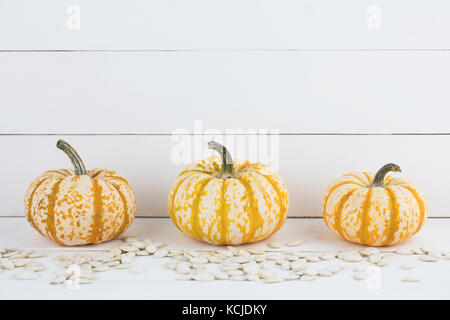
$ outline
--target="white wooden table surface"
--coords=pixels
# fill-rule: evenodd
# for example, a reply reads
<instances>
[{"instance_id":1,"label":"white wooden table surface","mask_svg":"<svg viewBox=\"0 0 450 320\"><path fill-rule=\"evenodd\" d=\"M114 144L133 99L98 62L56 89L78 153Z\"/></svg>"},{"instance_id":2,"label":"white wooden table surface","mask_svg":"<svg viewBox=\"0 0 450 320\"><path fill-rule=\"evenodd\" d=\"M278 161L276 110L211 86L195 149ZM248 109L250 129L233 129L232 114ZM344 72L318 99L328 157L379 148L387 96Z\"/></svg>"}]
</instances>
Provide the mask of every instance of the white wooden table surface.
<instances>
[{"instance_id":1,"label":"white wooden table surface","mask_svg":"<svg viewBox=\"0 0 450 320\"><path fill-rule=\"evenodd\" d=\"M0 299L201 299L348 299L433 299L450 298L450 260L441 259L433 263L419 261L417 256L404 256L396 255L392 265L379 269L379 287L374 289L367 281L357 281L352 278L354 264L335 260L320 262L321 267L338 264L343 265L345 270L331 278L320 278L312 282L290 281L273 284L265 284L261 282L237 281L217 281L211 282L177 281L178 274L161 266L168 258L158 259L150 257L138 257L135 263L143 265L146 271L138 276L126 270L115 270L99 273L93 284L82 285L77 289L70 289L65 286L52 286L48 283L52 278L57 266L55 256L62 253L85 252L92 252L108 248L117 244L119 239L100 245L71 248L63 248L43 238L29 226L23 217L2 217L0 221L0 243L2 247L12 247L47 252L49 257L38 259L48 267L40 279L31 281L17 280L13 277L15 271L4 271L0 273ZM302 238L306 243L299 247L286 249L298 251L324 251L357 250L363 247L340 240L328 230L321 219L290 218L282 229L270 239L286 242ZM169 248L186 249L212 249L216 247L193 240L180 233L167 218L138 218L124 235L134 235L140 238L149 238L167 243ZM421 233L394 248L418 248L423 246L441 250L450 250L450 219L440 218L428 219ZM415 283L401 282L401 277L409 275L419 278L421 282ZM416 266L414 270L401 270L400 265L407 261L415 262ZM267 248L266 241L246 246Z\"/></svg>"}]
</instances>

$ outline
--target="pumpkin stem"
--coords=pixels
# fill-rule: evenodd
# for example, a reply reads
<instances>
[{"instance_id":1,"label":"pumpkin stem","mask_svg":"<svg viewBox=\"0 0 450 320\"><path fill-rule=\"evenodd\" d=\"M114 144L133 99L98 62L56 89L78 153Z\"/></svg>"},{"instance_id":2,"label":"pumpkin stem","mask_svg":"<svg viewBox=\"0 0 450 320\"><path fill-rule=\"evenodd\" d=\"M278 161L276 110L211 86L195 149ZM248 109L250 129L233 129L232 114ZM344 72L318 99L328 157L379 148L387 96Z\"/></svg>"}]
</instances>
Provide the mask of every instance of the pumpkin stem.
<instances>
[{"instance_id":1,"label":"pumpkin stem","mask_svg":"<svg viewBox=\"0 0 450 320\"><path fill-rule=\"evenodd\" d=\"M61 139L57 141L57 147L66 153L70 159L74 167L75 175L86 175L87 173L86 169L80 157L74 149L65 141Z\"/></svg>"},{"instance_id":2,"label":"pumpkin stem","mask_svg":"<svg viewBox=\"0 0 450 320\"><path fill-rule=\"evenodd\" d=\"M212 149L216 151L220 154L222 161L220 176L218 177L225 179L230 178L234 178L236 177L234 169L233 162L231 155L226 148L222 145L214 141L209 141L208 144L209 149Z\"/></svg>"},{"instance_id":3,"label":"pumpkin stem","mask_svg":"<svg viewBox=\"0 0 450 320\"><path fill-rule=\"evenodd\" d=\"M376 174L374 178L372 183L368 186L369 188L374 187L385 187L384 183L384 179L387 173L391 171L394 172L401 172L401 170L399 166L395 164L391 163L384 165Z\"/></svg>"}]
</instances>

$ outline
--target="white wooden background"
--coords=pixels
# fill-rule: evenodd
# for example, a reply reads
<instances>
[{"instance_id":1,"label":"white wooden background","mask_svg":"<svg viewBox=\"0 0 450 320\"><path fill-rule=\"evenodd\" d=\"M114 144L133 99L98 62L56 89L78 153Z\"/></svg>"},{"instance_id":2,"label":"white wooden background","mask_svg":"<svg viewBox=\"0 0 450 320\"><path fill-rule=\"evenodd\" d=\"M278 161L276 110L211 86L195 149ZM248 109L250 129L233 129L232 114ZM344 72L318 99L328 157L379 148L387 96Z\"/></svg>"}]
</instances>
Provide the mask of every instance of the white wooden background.
<instances>
[{"instance_id":1,"label":"white wooden background","mask_svg":"<svg viewBox=\"0 0 450 320\"><path fill-rule=\"evenodd\" d=\"M23 216L22 198L30 181L46 169L68 167L70 163L63 153L55 148L56 139L64 138L76 147L88 167L103 167L117 170L129 180L135 190L138 204L138 216L167 216L167 197L170 186L183 165L171 162L172 131L183 128L193 132L193 121L202 121L204 129L278 129L281 134L279 138L279 172L289 188L291 201L290 216L320 216L320 205L324 191L331 180L346 172L357 170L376 170L387 162L395 162L403 168L403 175L414 181L428 197L431 216L450 217L450 172L448 168L450 161L450 26L448 1L404 0L399 1L333 0L189 0L83 0L0 0L0 175L3 181L0 194L0 216ZM73 5L80 9L80 29L73 29ZM370 24L379 11L379 30Z\"/></svg>"}]
</instances>

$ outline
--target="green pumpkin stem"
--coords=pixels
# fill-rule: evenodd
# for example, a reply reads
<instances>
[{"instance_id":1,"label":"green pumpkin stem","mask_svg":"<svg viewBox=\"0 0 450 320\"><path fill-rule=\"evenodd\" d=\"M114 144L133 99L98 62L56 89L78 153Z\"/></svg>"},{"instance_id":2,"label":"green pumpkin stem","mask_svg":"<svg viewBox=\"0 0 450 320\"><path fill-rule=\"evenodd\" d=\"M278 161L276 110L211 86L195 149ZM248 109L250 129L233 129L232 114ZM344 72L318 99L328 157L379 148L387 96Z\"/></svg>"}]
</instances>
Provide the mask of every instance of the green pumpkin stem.
<instances>
[{"instance_id":1,"label":"green pumpkin stem","mask_svg":"<svg viewBox=\"0 0 450 320\"><path fill-rule=\"evenodd\" d=\"M86 169L83 163L83 162L77 152L65 141L61 139L57 141L57 148L58 148L66 153L70 159L74 167L75 175L86 175L87 173Z\"/></svg>"},{"instance_id":2,"label":"green pumpkin stem","mask_svg":"<svg viewBox=\"0 0 450 320\"><path fill-rule=\"evenodd\" d=\"M384 165L376 174L373 180L373 182L367 187L385 187L384 180L385 177L388 172L401 172L401 170L399 166L395 164L391 163Z\"/></svg>"},{"instance_id":3,"label":"green pumpkin stem","mask_svg":"<svg viewBox=\"0 0 450 320\"><path fill-rule=\"evenodd\" d=\"M214 141L210 141L208 144L209 149L212 149L216 151L220 154L222 160L221 171L219 177L225 179L231 178L235 178L236 176L234 169L233 162L231 155L226 148L222 145Z\"/></svg>"}]
</instances>

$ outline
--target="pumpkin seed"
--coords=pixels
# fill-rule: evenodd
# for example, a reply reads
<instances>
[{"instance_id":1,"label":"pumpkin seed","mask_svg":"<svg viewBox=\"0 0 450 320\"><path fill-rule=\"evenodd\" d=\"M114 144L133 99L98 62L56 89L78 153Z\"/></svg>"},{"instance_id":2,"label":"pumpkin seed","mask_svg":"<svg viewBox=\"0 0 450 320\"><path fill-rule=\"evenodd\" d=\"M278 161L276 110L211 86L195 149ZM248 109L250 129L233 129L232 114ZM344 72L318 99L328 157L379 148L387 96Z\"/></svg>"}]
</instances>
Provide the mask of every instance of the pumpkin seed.
<instances>
[{"instance_id":1,"label":"pumpkin seed","mask_svg":"<svg viewBox=\"0 0 450 320\"><path fill-rule=\"evenodd\" d=\"M368 264L364 263L362 264L357 265L352 269L356 272L366 272L369 266Z\"/></svg>"},{"instance_id":2,"label":"pumpkin seed","mask_svg":"<svg viewBox=\"0 0 450 320\"><path fill-rule=\"evenodd\" d=\"M215 276L216 279L219 280L228 280L229 278L229 276L225 273L219 272L221 273L216 273Z\"/></svg>"},{"instance_id":3,"label":"pumpkin seed","mask_svg":"<svg viewBox=\"0 0 450 320\"><path fill-rule=\"evenodd\" d=\"M137 241L137 240L136 236L128 236L121 239L121 240L126 243L131 243L135 241Z\"/></svg>"},{"instance_id":4,"label":"pumpkin seed","mask_svg":"<svg viewBox=\"0 0 450 320\"><path fill-rule=\"evenodd\" d=\"M417 278L409 276L406 276L402 278L401 281L404 282L419 282L421 281Z\"/></svg>"},{"instance_id":5,"label":"pumpkin seed","mask_svg":"<svg viewBox=\"0 0 450 320\"><path fill-rule=\"evenodd\" d=\"M112 247L109 251L109 253L110 253L114 256L120 256L120 255L122 251L118 246L114 246L116 247Z\"/></svg>"},{"instance_id":6,"label":"pumpkin seed","mask_svg":"<svg viewBox=\"0 0 450 320\"><path fill-rule=\"evenodd\" d=\"M351 252L345 251L338 253L338 258L347 262L360 262L364 259L363 258L359 253L360 252L355 252L349 251Z\"/></svg>"},{"instance_id":7,"label":"pumpkin seed","mask_svg":"<svg viewBox=\"0 0 450 320\"><path fill-rule=\"evenodd\" d=\"M264 279L264 283L278 283L283 281L283 279L278 277L273 277L275 278L268 278Z\"/></svg>"},{"instance_id":8,"label":"pumpkin seed","mask_svg":"<svg viewBox=\"0 0 450 320\"><path fill-rule=\"evenodd\" d=\"M123 264L120 264L115 266L114 268L117 269L121 270L126 269L128 269L133 266L131 265L133 264L127 263Z\"/></svg>"},{"instance_id":9,"label":"pumpkin seed","mask_svg":"<svg viewBox=\"0 0 450 320\"><path fill-rule=\"evenodd\" d=\"M280 242L276 241L271 241L266 245L269 247L275 249L281 248L283 246Z\"/></svg>"},{"instance_id":10,"label":"pumpkin seed","mask_svg":"<svg viewBox=\"0 0 450 320\"><path fill-rule=\"evenodd\" d=\"M223 261L224 260L215 256L209 256L208 258L209 262L216 264L221 264Z\"/></svg>"},{"instance_id":11,"label":"pumpkin seed","mask_svg":"<svg viewBox=\"0 0 450 320\"><path fill-rule=\"evenodd\" d=\"M317 279L315 276L306 275L302 275L299 280L302 281L313 281Z\"/></svg>"},{"instance_id":12,"label":"pumpkin seed","mask_svg":"<svg viewBox=\"0 0 450 320\"><path fill-rule=\"evenodd\" d=\"M46 270L45 266L41 265L42 266L27 266L26 265L25 270L35 271L33 272L38 272Z\"/></svg>"},{"instance_id":13,"label":"pumpkin seed","mask_svg":"<svg viewBox=\"0 0 450 320\"><path fill-rule=\"evenodd\" d=\"M92 284L93 282L93 280L92 279L88 279L80 278L78 281L79 284Z\"/></svg>"},{"instance_id":14,"label":"pumpkin seed","mask_svg":"<svg viewBox=\"0 0 450 320\"><path fill-rule=\"evenodd\" d=\"M292 274L285 276L283 279L286 281L296 280L299 279L299 275L293 274Z\"/></svg>"},{"instance_id":15,"label":"pumpkin seed","mask_svg":"<svg viewBox=\"0 0 450 320\"><path fill-rule=\"evenodd\" d=\"M364 272L355 272L353 275L353 279L356 280L364 280L368 278L368 273Z\"/></svg>"},{"instance_id":16,"label":"pumpkin seed","mask_svg":"<svg viewBox=\"0 0 450 320\"><path fill-rule=\"evenodd\" d=\"M186 264L182 263L179 263L176 268L176 272L182 274L186 274L190 273L190 266Z\"/></svg>"},{"instance_id":17,"label":"pumpkin seed","mask_svg":"<svg viewBox=\"0 0 450 320\"><path fill-rule=\"evenodd\" d=\"M255 275L259 272L259 268L258 265L248 265L244 267L243 270L246 274L255 274Z\"/></svg>"},{"instance_id":18,"label":"pumpkin seed","mask_svg":"<svg viewBox=\"0 0 450 320\"><path fill-rule=\"evenodd\" d=\"M268 260L272 260L274 261L278 260L282 260L284 259L284 255L280 253L272 253L274 254L270 254L266 255L266 259Z\"/></svg>"},{"instance_id":19,"label":"pumpkin seed","mask_svg":"<svg viewBox=\"0 0 450 320\"><path fill-rule=\"evenodd\" d=\"M144 242L140 241L133 241L135 242L131 242L131 246L135 247L139 249L143 249L147 246L146 245Z\"/></svg>"},{"instance_id":20,"label":"pumpkin seed","mask_svg":"<svg viewBox=\"0 0 450 320\"><path fill-rule=\"evenodd\" d=\"M417 258L421 261L426 262L434 262L438 261L438 258L436 257L434 257L426 255L422 255Z\"/></svg>"},{"instance_id":21,"label":"pumpkin seed","mask_svg":"<svg viewBox=\"0 0 450 320\"><path fill-rule=\"evenodd\" d=\"M124 254L120 256L120 262L123 264L129 264L133 262L134 261L134 257L130 255Z\"/></svg>"},{"instance_id":22,"label":"pumpkin seed","mask_svg":"<svg viewBox=\"0 0 450 320\"><path fill-rule=\"evenodd\" d=\"M318 275L324 277L330 277L334 274L332 272L326 269L324 270L319 270Z\"/></svg>"},{"instance_id":23,"label":"pumpkin seed","mask_svg":"<svg viewBox=\"0 0 450 320\"><path fill-rule=\"evenodd\" d=\"M198 281L205 282L213 281L215 280L215 276L213 274L209 273L202 273L200 274L195 274L191 277L196 281Z\"/></svg>"},{"instance_id":24,"label":"pumpkin seed","mask_svg":"<svg viewBox=\"0 0 450 320\"><path fill-rule=\"evenodd\" d=\"M53 285L61 284L65 282L66 281L66 277L64 276L58 276L56 277L50 281L50 284Z\"/></svg>"},{"instance_id":25,"label":"pumpkin seed","mask_svg":"<svg viewBox=\"0 0 450 320\"><path fill-rule=\"evenodd\" d=\"M232 257L231 262L242 264L243 263L247 263L251 260L250 259L244 256L238 256L233 258Z\"/></svg>"},{"instance_id":26,"label":"pumpkin seed","mask_svg":"<svg viewBox=\"0 0 450 320\"><path fill-rule=\"evenodd\" d=\"M228 272L230 270L240 269L242 267L241 264L232 262L227 262L222 264L222 268L225 270L226 268Z\"/></svg>"},{"instance_id":27,"label":"pumpkin seed","mask_svg":"<svg viewBox=\"0 0 450 320\"><path fill-rule=\"evenodd\" d=\"M407 263L403 263L401 266L401 269L408 270L415 268L415 264L414 263L410 263L406 262Z\"/></svg>"},{"instance_id":28,"label":"pumpkin seed","mask_svg":"<svg viewBox=\"0 0 450 320\"><path fill-rule=\"evenodd\" d=\"M246 276L248 281L258 281L260 279L258 275L256 274L247 274Z\"/></svg>"},{"instance_id":29,"label":"pumpkin seed","mask_svg":"<svg viewBox=\"0 0 450 320\"><path fill-rule=\"evenodd\" d=\"M303 273L305 275L312 276L316 276L318 275L318 271L317 270L307 269L308 270L304 270Z\"/></svg>"},{"instance_id":30,"label":"pumpkin seed","mask_svg":"<svg viewBox=\"0 0 450 320\"><path fill-rule=\"evenodd\" d=\"M319 256L320 260L321 260L325 261L334 259L337 256L334 254L328 253L330 254L324 254Z\"/></svg>"},{"instance_id":31,"label":"pumpkin seed","mask_svg":"<svg viewBox=\"0 0 450 320\"><path fill-rule=\"evenodd\" d=\"M173 257L175 260L181 261L185 262L183 261L188 261L188 257L187 259L184 255L180 255Z\"/></svg>"},{"instance_id":32,"label":"pumpkin seed","mask_svg":"<svg viewBox=\"0 0 450 320\"><path fill-rule=\"evenodd\" d=\"M427 247L422 247L420 248L423 254L428 254L426 253L430 252L430 249Z\"/></svg>"},{"instance_id":33,"label":"pumpkin seed","mask_svg":"<svg viewBox=\"0 0 450 320\"><path fill-rule=\"evenodd\" d=\"M3 258L0 261L0 266L5 269L10 270L14 270L15 268L15 264L11 261L9 259Z\"/></svg>"},{"instance_id":34,"label":"pumpkin seed","mask_svg":"<svg viewBox=\"0 0 450 320\"><path fill-rule=\"evenodd\" d=\"M119 261L112 261L104 264L109 267L114 267L122 263Z\"/></svg>"},{"instance_id":35,"label":"pumpkin seed","mask_svg":"<svg viewBox=\"0 0 450 320\"><path fill-rule=\"evenodd\" d=\"M248 249L247 249L249 253L253 254L254 255L263 255L265 254L265 250L256 248L250 248Z\"/></svg>"},{"instance_id":36,"label":"pumpkin seed","mask_svg":"<svg viewBox=\"0 0 450 320\"><path fill-rule=\"evenodd\" d=\"M302 259L301 260L295 261L290 263L290 268L294 271L298 271L303 270L307 268L307 265L306 260Z\"/></svg>"},{"instance_id":37,"label":"pumpkin seed","mask_svg":"<svg viewBox=\"0 0 450 320\"><path fill-rule=\"evenodd\" d=\"M283 262L281 265L280 263L280 267L281 269L286 271L290 269L290 263L287 261Z\"/></svg>"},{"instance_id":38,"label":"pumpkin seed","mask_svg":"<svg viewBox=\"0 0 450 320\"><path fill-rule=\"evenodd\" d=\"M381 251L379 249L372 247L368 247L360 251L360 254L363 256L370 256L376 254L377 254Z\"/></svg>"},{"instance_id":39,"label":"pumpkin seed","mask_svg":"<svg viewBox=\"0 0 450 320\"><path fill-rule=\"evenodd\" d=\"M440 258L442 256L442 252L440 251L435 250L431 250L427 253L427 257L428 256L435 258Z\"/></svg>"},{"instance_id":40,"label":"pumpkin seed","mask_svg":"<svg viewBox=\"0 0 450 320\"><path fill-rule=\"evenodd\" d=\"M170 250L168 254L167 255L168 257L172 257L180 255L181 255L184 253L180 250Z\"/></svg>"},{"instance_id":41,"label":"pumpkin seed","mask_svg":"<svg viewBox=\"0 0 450 320\"><path fill-rule=\"evenodd\" d=\"M334 267L330 267L326 270L329 270L331 273L336 274L340 272L340 270L341 272L343 268L338 266L332 266Z\"/></svg>"},{"instance_id":42,"label":"pumpkin seed","mask_svg":"<svg viewBox=\"0 0 450 320\"><path fill-rule=\"evenodd\" d=\"M119 247L122 251L127 252L135 252L139 251L139 249L131 245L123 245Z\"/></svg>"},{"instance_id":43,"label":"pumpkin seed","mask_svg":"<svg viewBox=\"0 0 450 320\"><path fill-rule=\"evenodd\" d=\"M383 258L379 260L378 263L375 264L379 267L385 267L390 265L391 261L389 259Z\"/></svg>"},{"instance_id":44,"label":"pumpkin seed","mask_svg":"<svg viewBox=\"0 0 450 320\"><path fill-rule=\"evenodd\" d=\"M21 258L23 259L17 259L13 261L13 262L16 268L17 267L23 267L27 264L31 262L31 259L25 258Z\"/></svg>"},{"instance_id":45,"label":"pumpkin seed","mask_svg":"<svg viewBox=\"0 0 450 320\"><path fill-rule=\"evenodd\" d=\"M151 243L146 246L145 251L146 251L150 254L154 254L158 249L156 245L153 243Z\"/></svg>"},{"instance_id":46,"label":"pumpkin seed","mask_svg":"<svg viewBox=\"0 0 450 320\"><path fill-rule=\"evenodd\" d=\"M302 240L295 240L297 241L293 241L286 244L286 246L290 247L294 247L302 245L305 242Z\"/></svg>"},{"instance_id":47,"label":"pumpkin seed","mask_svg":"<svg viewBox=\"0 0 450 320\"><path fill-rule=\"evenodd\" d=\"M14 254L8 257L10 261L11 260L14 260L19 259L26 258L28 254L26 253L21 252L21 253ZM4 256L6 256L5 254Z\"/></svg>"},{"instance_id":48,"label":"pumpkin seed","mask_svg":"<svg viewBox=\"0 0 450 320\"><path fill-rule=\"evenodd\" d=\"M33 259L37 258L46 257L47 255L43 253L30 253L32 254L28 254L27 258Z\"/></svg>"},{"instance_id":49,"label":"pumpkin seed","mask_svg":"<svg viewBox=\"0 0 450 320\"><path fill-rule=\"evenodd\" d=\"M19 280L35 280L39 278L40 278L40 274L30 270L23 270L25 271L21 271L15 274L14 277Z\"/></svg>"},{"instance_id":50,"label":"pumpkin seed","mask_svg":"<svg viewBox=\"0 0 450 320\"><path fill-rule=\"evenodd\" d=\"M254 261L258 263L261 263L265 261L265 257L263 256L257 256L253 258Z\"/></svg>"},{"instance_id":51,"label":"pumpkin seed","mask_svg":"<svg viewBox=\"0 0 450 320\"><path fill-rule=\"evenodd\" d=\"M177 266L177 263L173 262L165 262L163 266L168 269L172 270L176 270Z\"/></svg>"},{"instance_id":52,"label":"pumpkin seed","mask_svg":"<svg viewBox=\"0 0 450 320\"><path fill-rule=\"evenodd\" d=\"M298 261L300 258L294 255L286 255L285 258L285 260L290 261L288 262Z\"/></svg>"},{"instance_id":53,"label":"pumpkin seed","mask_svg":"<svg viewBox=\"0 0 450 320\"><path fill-rule=\"evenodd\" d=\"M234 255L238 255L238 249L234 248L236 247L230 246L226 246L227 250Z\"/></svg>"},{"instance_id":54,"label":"pumpkin seed","mask_svg":"<svg viewBox=\"0 0 450 320\"><path fill-rule=\"evenodd\" d=\"M275 263L273 261L270 261L263 263L261 266L262 269L266 270L270 270L274 268L275 268Z\"/></svg>"},{"instance_id":55,"label":"pumpkin seed","mask_svg":"<svg viewBox=\"0 0 450 320\"><path fill-rule=\"evenodd\" d=\"M247 277L242 275L239 276L239 275L235 276L231 276L230 279L230 280L237 281L243 281L247 280Z\"/></svg>"},{"instance_id":56,"label":"pumpkin seed","mask_svg":"<svg viewBox=\"0 0 450 320\"><path fill-rule=\"evenodd\" d=\"M320 260L320 258L316 256L308 256L310 257L306 257L306 260L309 262L319 262Z\"/></svg>"},{"instance_id":57,"label":"pumpkin seed","mask_svg":"<svg viewBox=\"0 0 450 320\"><path fill-rule=\"evenodd\" d=\"M228 273L226 274L232 277L233 276L240 276L244 275L244 272L240 270L232 270L225 272Z\"/></svg>"},{"instance_id":58,"label":"pumpkin seed","mask_svg":"<svg viewBox=\"0 0 450 320\"><path fill-rule=\"evenodd\" d=\"M396 254L401 255L410 255L414 254L412 250L410 249L397 249L395 252Z\"/></svg>"},{"instance_id":59,"label":"pumpkin seed","mask_svg":"<svg viewBox=\"0 0 450 320\"><path fill-rule=\"evenodd\" d=\"M370 256L369 257L369 262L374 263L372 264L377 264L381 259L381 255L377 254L375 254Z\"/></svg>"},{"instance_id":60,"label":"pumpkin seed","mask_svg":"<svg viewBox=\"0 0 450 320\"><path fill-rule=\"evenodd\" d=\"M93 268L93 271L96 272L102 272L106 271L110 269L108 266L104 265L100 265L98 266Z\"/></svg>"},{"instance_id":61,"label":"pumpkin seed","mask_svg":"<svg viewBox=\"0 0 450 320\"><path fill-rule=\"evenodd\" d=\"M192 263L204 264L208 263L208 259L201 257L193 257L195 258L191 258L190 261ZM156 253L155 254L156 256Z\"/></svg>"},{"instance_id":62,"label":"pumpkin seed","mask_svg":"<svg viewBox=\"0 0 450 320\"><path fill-rule=\"evenodd\" d=\"M162 258L166 256L169 251L166 249L158 249L153 255L153 257L158 258Z\"/></svg>"},{"instance_id":63,"label":"pumpkin seed","mask_svg":"<svg viewBox=\"0 0 450 320\"><path fill-rule=\"evenodd\" d=\"M275 272L269 271L262 271L258 273L258 275L259 277L264 279L273 278L277 277L277 274Z\"/></svg>"}]
</instances>

